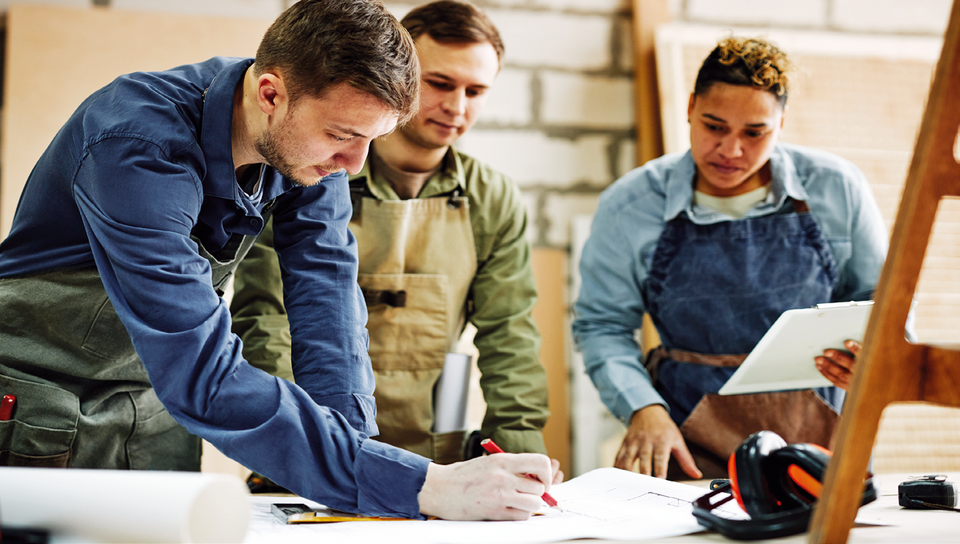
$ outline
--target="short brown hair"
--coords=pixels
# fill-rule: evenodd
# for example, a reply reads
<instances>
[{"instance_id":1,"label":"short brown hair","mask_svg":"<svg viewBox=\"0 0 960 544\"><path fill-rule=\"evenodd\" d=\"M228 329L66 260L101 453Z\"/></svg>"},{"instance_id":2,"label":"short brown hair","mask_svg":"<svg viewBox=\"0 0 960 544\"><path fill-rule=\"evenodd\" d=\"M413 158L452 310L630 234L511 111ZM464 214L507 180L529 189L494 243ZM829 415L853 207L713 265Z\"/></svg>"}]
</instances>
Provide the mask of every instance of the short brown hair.
<instances>
[{"instance_id":1,"label":"short brown hair","mask_svg":"<svg viewBox=\"0 0 960 544\"><path fill-rule=\"evenodd\" d=\"M775 95L782 106L786 103L790 76L794 71L794 66L785 53L770 42L762 39L738 37L730 37L721 41L704 61L698 73L694 89L694 95L700 96L709 90L712 85L718 82L753 87L768 91Z\"/></svg>"},{"instance_id":2,"label":"short brown hair","mask_svg":"<svg viewBox=\"0 0 960 544\"><path fill-rule=\"evenodd\" d=\"M399 114L401 124L413 116L419 105L420 70L412 38L379 0L300 0L280 15L267 30L257 50L254 67L257 77L269 70L277 70L284 79L292 102L302 95L320 98L333 87L344 82L379 99Z\"/></svg>"},{"instance_id":3,"label":"short brown hair","mask_svg":"<svg viewBox=\"0 0 960 544\"><path fill-rule=\"evenodd\" d=\"M406 14L400 22L415 40L425 33L439 43L490 43L496 52L501 67L505 48L497 28L483 11L471 3L461 0L439 0L415 8Z\"/></svg>"}]
</instances>

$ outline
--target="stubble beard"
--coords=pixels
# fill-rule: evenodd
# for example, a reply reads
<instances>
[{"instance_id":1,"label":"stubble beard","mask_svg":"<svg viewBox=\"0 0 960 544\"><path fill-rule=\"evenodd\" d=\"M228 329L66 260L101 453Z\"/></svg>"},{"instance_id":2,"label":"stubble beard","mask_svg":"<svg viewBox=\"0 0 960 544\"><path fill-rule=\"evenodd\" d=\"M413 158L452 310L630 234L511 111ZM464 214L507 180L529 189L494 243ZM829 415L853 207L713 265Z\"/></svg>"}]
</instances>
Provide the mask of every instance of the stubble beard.
<instances>
[{"instance_id":1,"label":"stubble beard","mask_svg":"<svg viewBox=\"0 0 960 544\"><path fill-rule=\"evenodd\" d=\"M305 186L309 185L296 177L294 167L285 157L281 149L280 144L272 131L268 130L261 134L255 141L255 147L260 156L264 158L265 162L283 176L290 180L295 184L299 186Z\"/></svg>"}]
</instances>

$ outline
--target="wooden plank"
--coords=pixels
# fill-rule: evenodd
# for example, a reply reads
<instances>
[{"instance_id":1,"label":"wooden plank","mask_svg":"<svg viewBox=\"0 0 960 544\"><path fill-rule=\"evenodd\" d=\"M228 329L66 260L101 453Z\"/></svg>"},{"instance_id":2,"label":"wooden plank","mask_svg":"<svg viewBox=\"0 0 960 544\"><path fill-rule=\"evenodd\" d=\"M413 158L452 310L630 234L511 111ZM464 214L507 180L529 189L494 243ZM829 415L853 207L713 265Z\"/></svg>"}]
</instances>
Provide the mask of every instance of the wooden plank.
<instances>
[{"instance_id":1,"label":"wooden plank","mask_svg":"<svg viewBox=\"0 0 960 544\"><path fill-rule=\"evenodd\" d=\"M637 131L637 150L636 154L638 166L663 154L663 146L657 73L655 54L655 35L657 26L670 21L669 0L633 0L633 16L632 21L634 54L635 120Z\"/></svg>"},{"instance_id":2,"label":"wooden plank","mask_svg":"<svg viewBox=\"0 0 960 544\"><path fill-rule=\"evenodd\" d=\"M559 461L561 469L569 478L571 474L571 442L568 381L569 382L566 360L567 330L567 303L566 299L568 259L567 252L559 249L537 248L532 251L532 261L538 296L533 315L542 339L540 354L540 359L547 372L549 391L549 407L551 415L543 432L548 454Z\"/></svg>"},{"instance_id":3,"label":"wooden plank","mask_svg":"<svg viewBox=\"0 0 960 544\"><path fill-rule=\"evenodd\" d=\"M636 139L636 158L638 166L663 154L663 135L661 119L655 48L656 30L659 25L670 22L669 0L633 0L633 15L632 20L633 38L634 80ZM646 352L660 344L659 336L649 315L644 315L641 331L641 348Z\"/></svg>"}]
</instances>

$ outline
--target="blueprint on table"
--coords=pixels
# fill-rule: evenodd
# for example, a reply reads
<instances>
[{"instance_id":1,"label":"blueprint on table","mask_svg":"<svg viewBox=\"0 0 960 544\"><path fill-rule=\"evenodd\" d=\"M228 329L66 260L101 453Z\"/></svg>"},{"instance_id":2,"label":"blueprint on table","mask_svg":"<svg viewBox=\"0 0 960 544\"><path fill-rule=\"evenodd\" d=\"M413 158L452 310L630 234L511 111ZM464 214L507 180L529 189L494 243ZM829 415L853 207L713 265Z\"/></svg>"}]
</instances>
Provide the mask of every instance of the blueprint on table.
<instances>
[{"instance_id":1,"label":"blueprint on table","mask_svg":"<svg viewBox=\"0 0 960 544\"><path fill-rule=\"evenodd\" d=\"M363 542L401 544L462 543L534 543L555 542L580 538L596 538L620 540L656 539L702 531L692 514L692 502L709 491L702 488L655 478L613 468L601 468L552 487L550 492L558 501L564 512L544 507L541 514L524 521L498 522L412 521L354 522L301 525L286 525L270 514L270 503L303 501L308 504L317 505L303 499L254 496L254 515L244 542L248 544L269 543ZM721 508L728 517L746 517L732 501Z\"/></svg>"}]
</instances>

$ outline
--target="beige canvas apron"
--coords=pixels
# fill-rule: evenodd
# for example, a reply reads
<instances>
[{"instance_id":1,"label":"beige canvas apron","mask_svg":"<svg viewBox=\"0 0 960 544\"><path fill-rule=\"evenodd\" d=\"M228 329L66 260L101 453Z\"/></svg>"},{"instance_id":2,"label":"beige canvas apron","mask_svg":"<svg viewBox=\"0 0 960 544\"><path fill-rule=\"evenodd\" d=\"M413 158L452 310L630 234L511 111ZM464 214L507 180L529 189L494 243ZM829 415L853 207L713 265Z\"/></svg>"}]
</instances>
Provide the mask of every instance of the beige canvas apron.
<instances>
[{"instance_id":1,"label":"beige canvas apron","mask_svg":"<svg viewBox=\"0 0 960 544\"><path fill-rule=\"evenodd\" d=\"M681 426L680 430L704 478L727 478L727 459L750 434L761 430L775 431L788 443L814 443L829 449L835 429L839 422L839 414L812 390L799 390L727 396L709 394L704 396ZM661 346L650 352L645 365L655 381L659 362L668 358L682 363L734 367L742 363L747 355L706 355L678 350L668 350ZM668 479L689 479L672 459Z\"/></svg>"},{"instance_id":2,"label":"beige canvas apron","mask_svg":"<svg viewBox=\"0 0 960 544\"><path fill-rule=\"evenodd\" d=\"M470 285L477 269L476 253L470 220L468 198L443 196L434 198L387 201L365 198L360 201L361 209L349 226L359 242L359 283L367 303L370 338L369 352L376 378L377 423L380 430L379 440L428 457L441 464L462 460L465 431L434 434L433 391L443 368L446 353L454 348L465 323L465 303Z\"/></svg>"}]
</instances>

